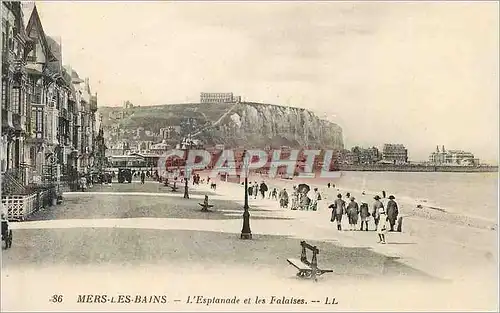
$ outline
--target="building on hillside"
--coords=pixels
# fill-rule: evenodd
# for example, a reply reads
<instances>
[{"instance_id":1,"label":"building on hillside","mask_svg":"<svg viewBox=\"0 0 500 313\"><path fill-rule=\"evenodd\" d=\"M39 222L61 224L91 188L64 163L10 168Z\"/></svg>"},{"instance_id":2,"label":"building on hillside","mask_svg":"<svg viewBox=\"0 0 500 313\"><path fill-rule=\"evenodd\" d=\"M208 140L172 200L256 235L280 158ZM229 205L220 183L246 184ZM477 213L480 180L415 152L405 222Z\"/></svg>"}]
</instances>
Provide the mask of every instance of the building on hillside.
<instances>
[{"instance_id":1,"label":"building on hillside","mask_svg":"<svg viewBox=\"0 0 500 313\"><path fill-rule=\"evenodd\" d=\"M451 165L472 166L479 165L480 163L479 159L475 158L474 154L472 153L460 150L446 150L443 145L441 152L438 145L436 151L431 153L429 157L429 163L436 165Z\"/></svg>"},{"instance_id":2,"label":"building on hillside","mask_svg":"<svg viewBox=\"0 0 500 313\"><path fill-rule=\"evenodd\" d=\"M233 93L206 93L202 92L201 94L200 92L200 103L237 103L241 102L241 96L234 96Z\"/></svg>"},{"instance_id":3,"label":"building on hillside","mask_svg":"<svg viewBox=\"0 0 500 313\"><path fill-rule=\"evenodd\" d=\"M137 151L146 151L150 150L150 149L153 144L153 142L151 141L145 140L147 141L139 141L137 144Z\"/></svg>"},{"instance_id":4,"label":"building on hillside","mask_svg":"<svg viewBox=\"0 0 500 313\"><path fill-rule=\"evenodd\" d=\"M160 129L160 137L162 140L167 139L172 139L181 134L181 126L168 126L168 127Z\"/></svg>"},{"instance_id":5,"label":"building on hillside","mask_svg":"<svg viewBox=\"0 0 500 313\"><path fill-rule=\"evenodd\" d=\"M151 145L149 149L152 154L162 155L172 148L171 145L167 144L165 140L162 141L162 142L155 144Z\"/></svg>"},{"instance_id":6,"label":"building on hillside","mask_svg":"<svg viewBox=\"0 0 500 313\"><path fill-rule=\"evenodd\" d=\"M341 161L338 163L343 163L356 165L363 164L372 164L376 163L382 159L381 153L378 148L374 147L368 148L363 148L358 146L354 146L350 151L346 150L341 153Z\"/></svg>"},{"instance_id":7,"label":"building on hillside","mask_svg":"<svg viewBox=\"0 0 500 313\"><path fill-rule=\"evenodd\" d=\"M131 109L135 106L129 101L125 101L123 105L124 109Z\"/></svg>"},{"instance_id":8,"label":"building on hillside","mask_svg":"<svg viewBox=\"0 0 500 313\"><path fill-rule=\"evenodd\" d=\"M404 164L408 163L408 152L404 145L400 144L384 144L382 154L382 160L386 162L391 162L394 164Z\"/></svg>"}]
</instances>

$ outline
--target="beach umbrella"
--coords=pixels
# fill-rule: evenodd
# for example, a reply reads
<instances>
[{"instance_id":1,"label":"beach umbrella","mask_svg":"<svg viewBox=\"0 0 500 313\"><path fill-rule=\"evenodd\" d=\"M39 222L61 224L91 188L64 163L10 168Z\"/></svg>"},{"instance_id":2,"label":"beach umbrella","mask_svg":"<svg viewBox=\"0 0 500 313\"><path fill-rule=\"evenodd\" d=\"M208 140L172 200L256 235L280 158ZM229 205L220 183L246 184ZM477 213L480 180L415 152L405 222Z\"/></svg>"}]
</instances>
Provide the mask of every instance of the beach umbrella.
<instances>
[{"instance_id":1,"label":"beach umbrella","mask_svg":"<svg viewBox=\"0 0 500 313\"><path fill-rule=\"evenodd\" d=\"M308 193L310 190L310 186L306 184L299 184L298 187L298 191L301 193Z\"/></svg>"}]
</instances>

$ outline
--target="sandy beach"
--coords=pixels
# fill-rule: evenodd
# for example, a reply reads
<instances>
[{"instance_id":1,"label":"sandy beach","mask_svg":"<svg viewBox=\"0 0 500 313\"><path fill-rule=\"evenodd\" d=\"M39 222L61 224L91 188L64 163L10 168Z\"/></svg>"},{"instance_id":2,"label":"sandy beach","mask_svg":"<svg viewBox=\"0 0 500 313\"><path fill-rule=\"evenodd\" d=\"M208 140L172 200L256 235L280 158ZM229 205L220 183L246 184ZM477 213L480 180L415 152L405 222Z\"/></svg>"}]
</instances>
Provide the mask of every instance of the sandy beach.
<instances>
[{"instance_id":1,"label":"sandy beach","mask_svg":"<svg viewBox=\"0 0 500 313\"><path fill-rule=\"evenodd\" d=\"M497 247L497 231L495 225L489 220L457 214L442 212L427 208L418 209L415 204L397 200L403 220L403 233L389 233L389 240L403 242L408 241L418 243L410 245L398 244L396 249L376 244L376 235L373 234L368 241L362 232L336 232L332 231L333 235L343 237L342 243L349 240L349 244L360 245L369 245L376 251L396 253L398 257L405 256L402 261L443 278L456 280L478 270L485 273L486 278L490 275L496 276L497 270L496 266L498 258ZM318 212L306 211L287 211L307 222L321 228L334 229L330 222L330 211L327 207L339 192L345 197L346 191L359 199L362 195L347 187L337 188L327 188L325 180L322 185L310 184L311 188L317 187L322 195L323 199L318 206ZM275 187L291 190L293 186L301 182L308 183L308 179L269 179L259 174L250 175L250 181L265 181L271 189ZM220 194L228 190L226 196L236 195L234 200L242 203L243 186L237 184L221 182ZM270 208L279 206L276 202L271 200L251 200L250 205L265 206ZM364 197L371 207L374 194L367 191Z\"/></svg>"}]
</instances>

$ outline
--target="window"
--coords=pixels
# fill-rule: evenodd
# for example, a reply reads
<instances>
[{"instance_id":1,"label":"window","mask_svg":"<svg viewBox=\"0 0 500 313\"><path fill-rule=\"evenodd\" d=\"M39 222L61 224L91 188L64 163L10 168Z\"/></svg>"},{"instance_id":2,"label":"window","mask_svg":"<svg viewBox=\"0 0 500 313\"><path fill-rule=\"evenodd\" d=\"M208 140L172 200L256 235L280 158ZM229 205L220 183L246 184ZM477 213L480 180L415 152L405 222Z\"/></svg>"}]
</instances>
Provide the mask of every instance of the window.
<instances>
[{"instance_id":1,"label":"window","mask_svg":"<svg viewBox=\"0 0 500 313\"><path fill-rule=\"evenodd\" d=\"M42 87L40 86L36 86L35 89L35 97L34 102L37 104L42 104Z\"/></svg>"},{"instance_id":2,"label":"window","mask_svg":"<svg viewBox=\"0 0 500 313\"><path fill-rule=\"evenodd\" d=\"M37 123L38 119L37 110L36 108L32 108L31 116L30 121L30 131L32 132L36 132L37 130Z\"/></svg>"},{"instance_id":3,"label":"window","mask_svg":"<svg viewBox=\"0 0 500 313\"><path fill-rule=\"evenodd\" d=\"M8 44L10 39L9 37L10 29L10 25L8 21L7 21L4 29L5 31L5 47L6 49L9 48Z\"/></svg>"},{"instance_id":4,"label":"window","mask_svg":"<svg viewBox=\"0 0 500 313\"><path fill-rule=\"evenodd\" d=\"M37 107L36 116L36 131L38 132L42 132L43 128L42 129L43 123L43 111L38 108Z\"/></svg>"},{"instance_id":5,"label":"window","mask_svg":"<svg viewBox=\"0 0 500 313\"><path fill-rule=\"evenodd\" d=\"M23 104L24 108L23 111L24 115L28 116L28 105L30 96L29 94L25 89L23 92Z\"/></svg>"},{"instance_id":6,"label":"window","mask_svg":"<svg viewBox=\"0 0 500 313\"><path fill-rule=\"evenodd\" d=\"M12 106L11 108L13 113L18 114L20 113L20 104L21 106L20 97L20 88L17 86L16 86L12 88L11 92Z\"/></svg>"},{"instance_id":7,"label":"window","mask_svg":"<svg viewBox=\"0 0 500 313\"><path fill-rule=\"evenodd\" d=\"M2 108L7 109L7 82L6 80L2 80Z\"/></svg>"}]
</instances>

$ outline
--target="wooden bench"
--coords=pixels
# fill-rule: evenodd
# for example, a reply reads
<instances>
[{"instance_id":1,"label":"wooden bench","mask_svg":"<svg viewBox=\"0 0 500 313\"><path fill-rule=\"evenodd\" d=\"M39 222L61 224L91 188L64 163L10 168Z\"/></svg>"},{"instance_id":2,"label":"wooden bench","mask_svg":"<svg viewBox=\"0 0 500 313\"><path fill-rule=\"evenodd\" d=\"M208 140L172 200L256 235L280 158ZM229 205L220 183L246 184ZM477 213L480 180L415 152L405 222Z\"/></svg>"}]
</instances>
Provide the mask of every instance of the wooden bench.
<instances>
[{"instance_id":1,"label":"wooden bench","mask_svg":"<svg viewBox=\"0 0 500 313\"><path fill-rule=\"evenodd\" d=\"M311 245L302 240L300 244L302 248L301 256L300 259L291 258L287 259L290 264L299 270L297 277L314 279L314 281L317 281L317 276L320 276L325 273L332 272L334 270L329 270L319 269L317 263L317 256L319 253L319 249L315 246ZM306 252L306 248L307 249L311 250L313 254L311 261L308 261Z\"/></svg>"},{"instance_id":2,"label":"wooden bench","mask_svg":"<svg viewBox=\"0 0 500 313\"><path fill-rule=\"evenodd\" d=\"M203 203L197 203L202 207L201 211L204 212L210 212L210 210L208 210L214 206L214 205L209 204L208 200L208 196L206 195L205 194L205 198Z\"/></svg>"}]
</instances>

